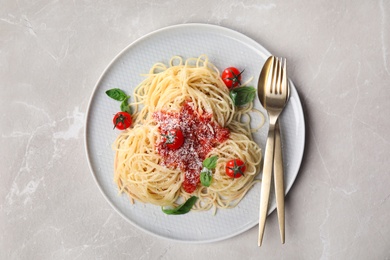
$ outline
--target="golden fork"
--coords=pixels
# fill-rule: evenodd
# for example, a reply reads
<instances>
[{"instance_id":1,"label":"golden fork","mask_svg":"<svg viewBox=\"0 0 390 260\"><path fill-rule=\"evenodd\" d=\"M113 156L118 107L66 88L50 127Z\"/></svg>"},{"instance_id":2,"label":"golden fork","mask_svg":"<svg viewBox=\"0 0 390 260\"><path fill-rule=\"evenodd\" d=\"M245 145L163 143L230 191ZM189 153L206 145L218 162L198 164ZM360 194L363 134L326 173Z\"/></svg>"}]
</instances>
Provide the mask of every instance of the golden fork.
<instances>
[{"instance_id":1,"label":"golden fork","mask_svg":"<svg viewBox=\"0 0 390 260\"><path fill-rule=\"evenodd\" d=\"M280 120L277 120L275 128L274 165L273 165L274 178L276 201L277 211L279 226L281 241L283 245L285 242L285 213L284 200L285 196L284 181L283 158L282 157L282 148L280 130ZM288 80L286 66L286 59L279 59L282 67L282 88L287 88L287 93L286 102L288 101L290 94L290 89L288 84Z\"/></svg>"}]
</instances>

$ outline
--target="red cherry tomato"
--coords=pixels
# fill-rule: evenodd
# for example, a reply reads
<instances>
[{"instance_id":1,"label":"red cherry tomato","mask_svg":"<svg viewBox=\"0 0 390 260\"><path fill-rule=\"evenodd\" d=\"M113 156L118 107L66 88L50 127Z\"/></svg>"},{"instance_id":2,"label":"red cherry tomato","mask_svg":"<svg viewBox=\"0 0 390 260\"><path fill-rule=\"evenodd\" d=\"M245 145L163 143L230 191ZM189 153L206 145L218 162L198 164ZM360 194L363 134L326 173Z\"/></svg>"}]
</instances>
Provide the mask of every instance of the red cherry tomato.
<instances>
[{"instance_id":1,"label":"red cherry tomato","mask_svg":"<svg viewBox=\"0 0 390 260\"><path fill-rule=\"evenodd\" d=\"M228 67L223 71L221 76L222 80L229 89L232 88L239 86L241 83L241 73L242 75L243 71L240 72L237 68L233 67Z\"/></svg>"},{"instance_id":2,"label":"red cherry tomato","mask_svg":"<svg viewBox=\"0 0 390 260\"><path fill-rule=\"evenodd\" d=\"M225 170L227 175L233 178L238 178L244 175L244 173L246 169L245 163L242 160L238 159L234 159L227 162Z\"/></svg>"},{"instance_id":3,"label":"red cherry tomato","mask_svg":"<svg viewBox=\"0 0 390 260\"><path fill-rule=\"evenodd\" d=\"M113 120L114 128L116 128L120 130L123 130L131 126L132 122L132 119L130 114L126 112L119 112L114 116Z\"/></svg>"},{"instance_id":4,"label":"red cherry tomato","mask_svg":"<svg viewBox=\"0 0 390 260\"><path fill-rule=\"evenodd\" d=\"M184 137L182 131L179 129L174 129L167 132L167 133L162 135L163 141L169 149L175 150L179 148L183 145L184 141Z\"/></svg>"}]
</instances>

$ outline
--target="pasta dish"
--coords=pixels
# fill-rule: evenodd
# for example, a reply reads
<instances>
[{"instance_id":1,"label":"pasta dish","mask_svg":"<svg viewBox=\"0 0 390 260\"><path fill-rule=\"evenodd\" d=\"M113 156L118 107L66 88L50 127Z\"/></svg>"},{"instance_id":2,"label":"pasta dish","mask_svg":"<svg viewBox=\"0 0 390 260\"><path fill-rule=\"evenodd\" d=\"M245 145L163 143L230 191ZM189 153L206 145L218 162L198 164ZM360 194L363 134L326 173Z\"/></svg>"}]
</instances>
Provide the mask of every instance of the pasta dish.
<instances>
[{"instance_id":1,"label":"pasta dish","mask_svg":"<svg viewBox=\"0 0 390 260\"><path fill-rule=\"evenodd\" d=\"M155 63L144 80L136 87L132 96L133 102L128 103L132 110L132 125L119 133L113 145L115 151L114 180L120 192L128 195L132 201L155 204L164 207L176 207L194 196L198 198L191 210L204 210L235 207L257 181L256 177L259 173L262 156L261 150L257 143L253 141L250 123L250 113L253 109L253 102L238 107L232 99L230 90L221 78L219 70L209 61L206 55L195 58L183 59L177 56L173 57L168 64Z\"/></svg>"}]
</instances>

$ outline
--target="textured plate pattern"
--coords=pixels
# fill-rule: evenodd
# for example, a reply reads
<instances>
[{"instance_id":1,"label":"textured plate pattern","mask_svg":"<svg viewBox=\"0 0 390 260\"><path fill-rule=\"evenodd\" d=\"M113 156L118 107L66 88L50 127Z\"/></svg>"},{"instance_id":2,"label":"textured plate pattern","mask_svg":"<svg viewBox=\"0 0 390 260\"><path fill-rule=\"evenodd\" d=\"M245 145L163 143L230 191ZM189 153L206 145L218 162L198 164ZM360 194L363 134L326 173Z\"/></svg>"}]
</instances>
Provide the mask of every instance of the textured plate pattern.
<instances>
[{"instance_id":1,"label":"textured plate pattern","mask_svg":"<svg viewBox=\"0 0 390 260\"><path fill-rule=\"evenodd\" d=\"M236 208L228 210L219 210L214 217L211 212L192 213L180 216L169 216L162 213L159 207L138 203L131 205L127 197L118 195L116 186L113 182L113 159L114 155L111 145L115 139L118 132L112 130L111 118L119 108L119 103L110 99L104 94L107 89L117 87L125 90L130 94L143 78L141 74L147 73L152 65L157 62L167 63L172 56L177 55L187 58L206 54L217 67L222 69L228 66L235 66L239 68L245 68L245 77L253 76L252 85L256 87L260 71L267 57L271 54L260 45L249 38L237 32L217 26L200 24L188 24L165 28L144 36L129 46L115 58L102 75L96 86L88 108L85 137L87 155L92 173L104 196L119 214L136 226L152 234L169 239L194 243L216 241L228 238L241 233L256 225L258 220L260 185L256 185ZM292 88L290 101L281 118L283 130L282 137L286 176L286 194L291 187L299 170L304 148L305 131L302 107L294 85L290 82ZM264 151L266 139L267 123L256 133L254 137ZM272 193L269 213L275 209L275 199ZM255 106L264 113L260 104L256 99ZM254 124L260 118L254 117ZM232 219L241 221L231 221Z\"/></svg>"}]
</instances>

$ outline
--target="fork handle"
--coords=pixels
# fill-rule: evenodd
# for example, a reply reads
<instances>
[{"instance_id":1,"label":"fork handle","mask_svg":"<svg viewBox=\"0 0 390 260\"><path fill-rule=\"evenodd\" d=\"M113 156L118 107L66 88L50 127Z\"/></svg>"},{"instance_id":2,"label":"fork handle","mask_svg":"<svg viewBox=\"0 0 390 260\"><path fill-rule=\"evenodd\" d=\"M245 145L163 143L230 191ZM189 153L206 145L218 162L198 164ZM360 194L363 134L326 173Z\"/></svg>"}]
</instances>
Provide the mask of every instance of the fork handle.
<instances>
[{"instance_id":1,"label":"fork handle","mask_svg":"<svg viewBox=\"0 0 390 260\"><path fill-rule=\"evenodd\" d=\"M268 210L269 197L270 193L271 181L273 164L274 152L274 134L275 134L274 130L275 126L274 124L270 124L268 134L266 146L265 151L263 171L262 180L261 193L260 204L259 223L259 227L258 246L261 246L263 237Z\"/></svg>"},{"instance_id":2,"label":"fork handle","mask_svg":"<svg viewBox=\"0 0 390 260\"><path fill-rule=\"evenodd\" d=\"M279 119L276 124L275 131L275 135L274 166L273 170L274 172L274 179L275 191L277 211L281 241L283 245L285 242L285 216L284 195L285 197L284 190L284 179L283 162L282 155L281 138L280 134Z\"/></svg>"}]
</instances>

